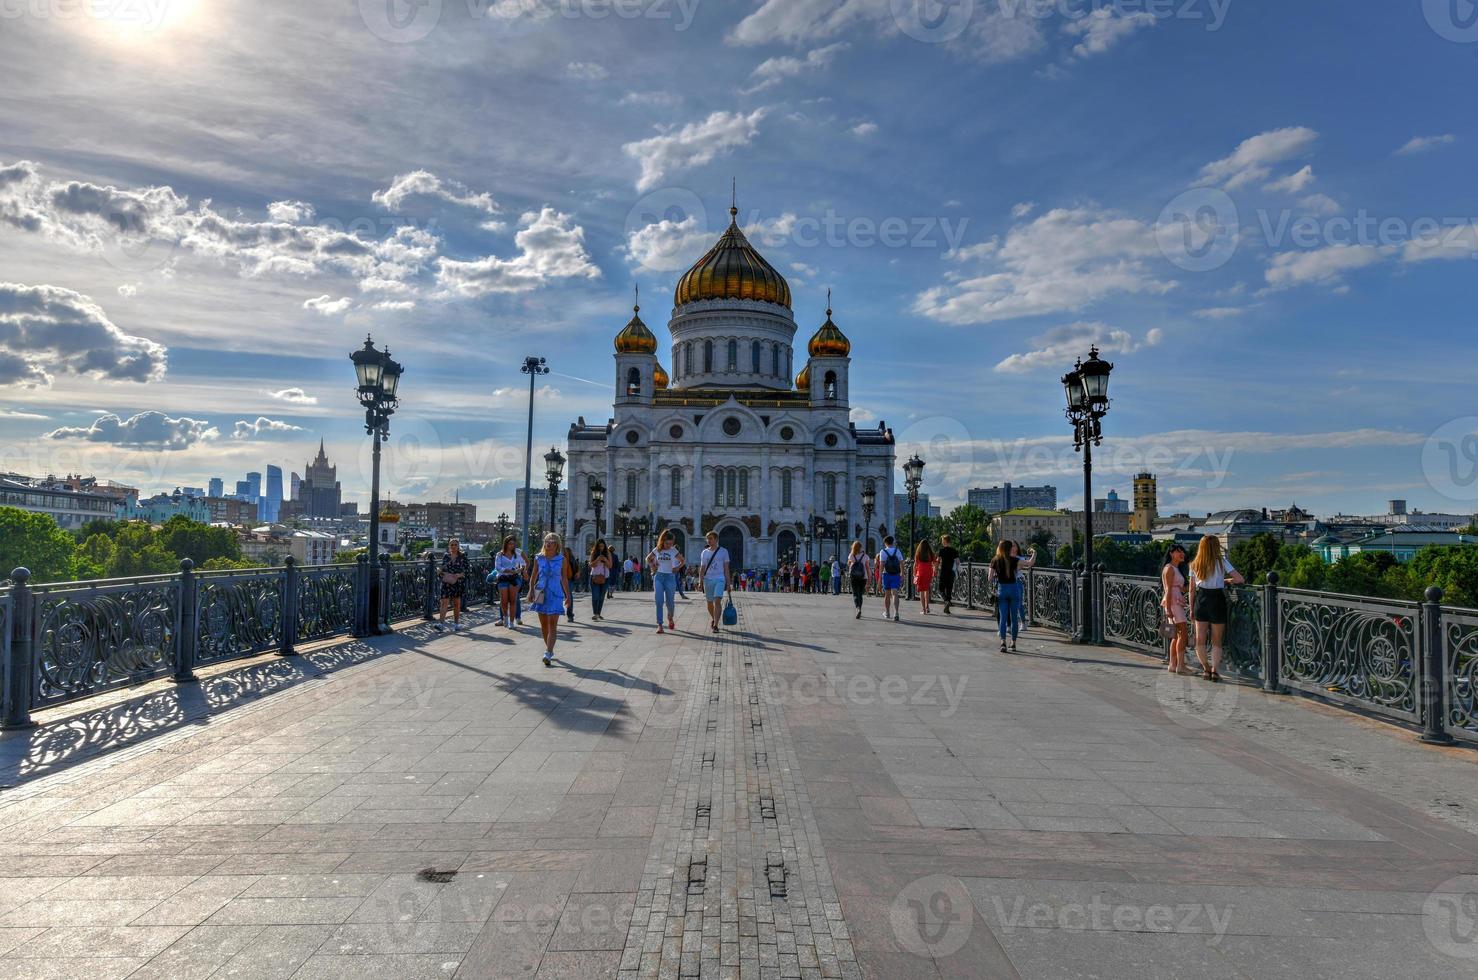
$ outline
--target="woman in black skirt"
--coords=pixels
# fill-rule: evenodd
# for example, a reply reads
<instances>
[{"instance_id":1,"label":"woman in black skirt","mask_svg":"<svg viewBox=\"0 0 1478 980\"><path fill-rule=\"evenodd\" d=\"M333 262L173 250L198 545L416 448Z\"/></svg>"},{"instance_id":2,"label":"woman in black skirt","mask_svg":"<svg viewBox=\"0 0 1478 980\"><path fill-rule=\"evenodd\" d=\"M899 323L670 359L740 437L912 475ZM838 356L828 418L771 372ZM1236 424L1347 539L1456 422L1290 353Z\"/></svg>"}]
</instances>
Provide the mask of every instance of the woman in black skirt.
<instances>
[{"instance_id":1,"label":"woman in black skirt","mask_svg":"<svg viewBox=\"0 0 1478 980\"><path fill-rule=\"evenodd\" d=\"M469 561L462 551L458 539L453 538L448 541L448 551L441 564L440 571L441 591L439 628L444 629L449 605L453 613L453 622L452 629L456 632L460 627L460 615L466 591L466 578L469 571Z\"/></svg>"}]
</instances>

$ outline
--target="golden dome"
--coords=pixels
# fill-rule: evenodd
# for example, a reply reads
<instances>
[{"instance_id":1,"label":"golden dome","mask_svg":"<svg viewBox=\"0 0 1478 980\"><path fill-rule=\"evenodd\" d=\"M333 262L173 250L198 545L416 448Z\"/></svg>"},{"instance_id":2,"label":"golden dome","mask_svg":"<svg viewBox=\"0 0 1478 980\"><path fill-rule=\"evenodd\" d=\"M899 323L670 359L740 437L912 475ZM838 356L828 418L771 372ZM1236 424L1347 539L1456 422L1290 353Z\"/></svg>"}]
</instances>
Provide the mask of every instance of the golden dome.
<instances>
[{"instance_id":1,"label":"golden dome","mask_svg":"<svg viewBox=\"0 0 1478 980\"><path fill-rule=\"evenodd\" d=\"M639 317L639 304L634 306L634 315L627 325L619 332L614 341L615 350L619 353L628 354L638 353L643 354L655 353L657 346L657 339Z\"/></svg>"},{"instance_id":2,"label":"golden dome","mask_svg":"<svg viewBox=\"0 0 1478 980\"><path fill-rule=\"evenodd\" d=\"M655 390L664 390L668 388L670 383L670 379L668 374L664 368L659 364L655 365L653 377Z\"/></svg>"},{"instance_id":3,"label":"golden dome","mask_svg":"<svg viewBox=\"0 0 1478 980\"><path fill-rule=\"evenodd\" d=\"M850 342L831 319L830 296L828 294L828 305L825 322L811 338L808 344L808 353L814 357L847 357L850 352Z\"/></svg>"},{"instance_id":4,"label":"golden dome","mask_svg":"<svg viewBox=\"0 0 1478 980\"><path fill-rule=\"evenodd\" d=\"M796 377L795 383L797 391L809 391L809 364L807 364Z\"/></svg>"},{"instance_id":5,"label":"golden dome","mask_svg":"<svg viewBox=\"0 0 1478 980\"><path fill-rule=\"evenodd\" d=\"M739 299L773 303L789 309L791 305L791 293L787 282L752 246L737 225L738 207L732 207L730 225L714 246L681 278L675 291L674 302L677 306L702 300L721 299Z\"/></svg>"}]
</instances>

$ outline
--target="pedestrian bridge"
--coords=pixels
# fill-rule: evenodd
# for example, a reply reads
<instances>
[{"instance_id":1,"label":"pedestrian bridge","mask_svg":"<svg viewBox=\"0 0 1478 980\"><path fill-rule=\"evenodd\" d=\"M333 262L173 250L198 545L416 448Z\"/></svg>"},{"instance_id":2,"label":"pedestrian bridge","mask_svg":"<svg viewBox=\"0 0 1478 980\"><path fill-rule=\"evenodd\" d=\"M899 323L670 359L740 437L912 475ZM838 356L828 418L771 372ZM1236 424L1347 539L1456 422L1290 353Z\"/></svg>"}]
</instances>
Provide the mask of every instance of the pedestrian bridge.
<instances>
[{"instance_id":1,"label":"pedestrian bridge","mask_svg":"<svg viewBox=\"0 0 1478 980\"><path fill-rule=\"evenodd\" d=\"M1167 674L1140 582L1046 570L1032 581L1033 622L1015 655L996 653L984 582L967 572L964 608L885 623L875 597L856 621L849 596L742 593L738 628L712 635L700 598L679 605L678 633L656 636L649 594L623 593L608 603L606 622L566 624L553 671L540 667L537 630L503 631L477 606L460 633L439 633L423 620L424 580L413 566L372 576L365 569L278 571L14 589L4 597L7 672L6 733L0 737L0 825L8 855L0 865L0 947L5 976L743 976L820 977L1464 976L1478 970L1478 776L1472 744L1470 615L1432 603L1394 609L1272 589L1245 592L1229 684ZM383 589L392 635L348 637L365 583ZM1102 611L1090 643L1069 643L1086 600ZM1435 702L1454 747L1421 743Z\"/></svg>"}]
</instances>

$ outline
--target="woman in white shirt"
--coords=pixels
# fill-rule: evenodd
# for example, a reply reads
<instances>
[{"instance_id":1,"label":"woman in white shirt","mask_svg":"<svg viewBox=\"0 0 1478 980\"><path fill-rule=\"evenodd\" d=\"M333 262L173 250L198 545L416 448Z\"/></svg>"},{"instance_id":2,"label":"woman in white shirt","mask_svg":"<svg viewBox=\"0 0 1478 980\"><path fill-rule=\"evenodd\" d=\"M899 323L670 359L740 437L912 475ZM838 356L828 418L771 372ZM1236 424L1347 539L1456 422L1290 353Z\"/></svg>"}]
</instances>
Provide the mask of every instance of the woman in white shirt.
<instances>
[{"instance_id":1,"label":"woman in white shirt","mask_svg":"<svg viewBox=\"0 0 1478 980\"><path fill-rule=\"evenodd\" d=\"M647 562L653 573L654 594L657 618L657 633L665 633L663 626L663 611L665 606L667 617L666 630L675 630L675 597L677 589L677 575L683 564L682 554L673 546L674 536L670 529L661 533L655 546L647 556Z\"/></svg>"},{"instance_id":2,"label":"woman in white shirt","mask_svg":"<svg viewBox=\"0 0 1478 980\"><path fill-rule=\"evenodd\" d=\"M1229 613L1226 585L1243 585L1244 579L1224 556L1219 538L1209 535L1202 538L1191 566L1190 584L1191 594L1191 607L1196 624L1196 651L1206 680L1220 682L1219 668L1223 653L1223 641ZM1209 646L1210 664L1204 651Z\"/></svg>"}]
</instances>

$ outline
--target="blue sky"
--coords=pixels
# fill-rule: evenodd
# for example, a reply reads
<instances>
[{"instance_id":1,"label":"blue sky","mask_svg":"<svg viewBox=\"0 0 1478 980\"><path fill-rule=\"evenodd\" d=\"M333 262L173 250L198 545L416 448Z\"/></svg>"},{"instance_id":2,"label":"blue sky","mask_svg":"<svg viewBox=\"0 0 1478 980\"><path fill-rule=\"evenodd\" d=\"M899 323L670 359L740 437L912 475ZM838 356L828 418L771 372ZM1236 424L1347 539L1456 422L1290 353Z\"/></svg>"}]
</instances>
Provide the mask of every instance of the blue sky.
<instances>
[{"instance_id":1,"label":"blue sky","mask_svg":"<svg viewBox=\"0 0 1478 980\"><path fill-rule=\"evenodd\" d=\"M369 331L407 365L386 484L403 499L462 495L495 516L523 480L524 354L549 358L536 412L536 452L562 440L570 420L610 414L611 338L629 318L633 283L641 283L644 317L663 339L674 280L721 232L736 178L743 226L792 285L801 342L822 321L827 287L853 347L853 408L859 425L888 421L902 450L926 457L926 491L948 504L974 484L1057 482L1067 504L1081 493L1056 379L1095 340L1117 366L1097 489L1128 491L1128 475L1146 466L1160 474L1163 512L1297 503L1321 513L1380 511L1390 496L1438 512L1475 510L1478 422L1473 417L1474 124L1464 105L1478 40L1447 3L1014 0L763 0L470 0L219 3L202 0L104 0L89 13L45 0L0 6L0 63L10 84L0 107L0 471L92 473L151 489L234 479L273 462L298 471L324 437L350 495L366 494L368 457L346 355Z\"/></svg>"}]
</instances>

